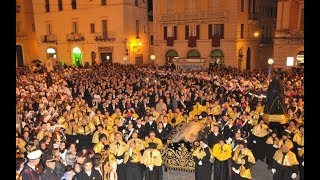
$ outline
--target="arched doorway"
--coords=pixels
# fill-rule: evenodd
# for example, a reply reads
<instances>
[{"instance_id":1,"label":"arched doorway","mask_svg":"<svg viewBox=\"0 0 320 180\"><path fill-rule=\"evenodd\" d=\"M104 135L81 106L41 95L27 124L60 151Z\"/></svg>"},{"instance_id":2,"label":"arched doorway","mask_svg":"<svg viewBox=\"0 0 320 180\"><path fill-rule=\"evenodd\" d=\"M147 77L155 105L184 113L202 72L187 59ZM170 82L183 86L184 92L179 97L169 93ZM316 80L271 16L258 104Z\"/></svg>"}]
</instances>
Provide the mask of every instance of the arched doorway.
<instances>
[{"instance_id":1,"label":"arched doorway","mask_svg":"<svg viewBox=\"0 0 320 180\"><path fill-rule=\"evenodd\" d=\"M95 58L96 60L96 54L93 50L91 53L92 66L93 65L97 64L96 63Z\"/></svg>"},{"instance_id":2,"label":"arched doorway","mask_svg":"<svg viewBox=\"0 0 320 180\"><path fill-rule=\"evenodd\" d=\"M171 49L167 51L166 56L166 65L168 65L172 63L172 59L176 57L179 57L177 52L175 50Z\"/></svg>"},{"instance_id":3,"label":"arched doorway","mask_svg":"<svg viewBox=\"0 0 320 180\"><path fill-rule=\"evenodd\" d=\"M24 66L23 59L23 55L22 46L20 45L16 45L16 52L17 66L19 67L23 67Z\"/></svg>"},{"instance_id":4,"label":"arched doorway","mask_svg":"<svg viewBox=\"0 0 320 180\"><path fill-rule=\"evenodd\" d=\"M223 52L219 49L216 49L212 50L209 56L210 56L210 59L209 68L213 68L223 66L224 64L224 56Z\"/></svg>"},{"instance_id":5,"label":"arched doorway","mask_svg":"<svg viewBox=\"0 0 320 180\"><path fill-rule=\"evenodd\" d=\"M201 57L199 51L195 50L197 49L191 49L193 50L189 50L187 54L187 58L195 59L199 59Z\"/></svg>"},{"instance_id":6,"label":"arched doorway","mask_svg":"<svg viewBox=\"0 0 320 180\"><path fill-rule=\"evenodd\" d=\"M250 70L251 66L251 52L250 48L247 49L246 64L246 69L249 70Z\"/></svg>"},{"instance_id":7,"label":"arched doorway","mask_svg":"<svg viewBox=\"0 0 320 180\"><path fill-rule=\"evenodd\" d=\"M299 51L301 52L298 52L296 57L297 61L297 66L304 66L304 51Z\"/></svg>"},{"instance_id":8,"label":"arched doorway","mask_svg":"<svg viewBox=\"0 0 320 180\"><path fill-rule=\"evenodd\" d=\"M72 51L73 65L77 66L82 65L82 53L80 49L81 48L76 47L75 48L74 47Z\"/></svg>"}]
</instances>

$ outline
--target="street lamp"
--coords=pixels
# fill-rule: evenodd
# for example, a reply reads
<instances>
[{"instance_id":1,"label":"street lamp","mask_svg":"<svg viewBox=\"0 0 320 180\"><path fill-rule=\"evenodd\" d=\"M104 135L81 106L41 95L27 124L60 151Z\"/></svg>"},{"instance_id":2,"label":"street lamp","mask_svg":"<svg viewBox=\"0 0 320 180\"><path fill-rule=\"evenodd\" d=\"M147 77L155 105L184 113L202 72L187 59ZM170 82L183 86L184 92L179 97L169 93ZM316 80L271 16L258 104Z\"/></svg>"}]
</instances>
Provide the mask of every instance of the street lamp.
<instances>
[{"instance_id":1,"label":"street lamp","mask_svg":"<svg viewBox=\"0 0 320 180\"><path fill-rule=\"evenodd\" d=\"M153 62L156 58L156 57L153 53L151 56L150 54L150 58Z\"/></svg>"},{"instance_id":2,"label":"street lamp","mask_svg":"<svg viewBox=\"0 0 320 180\"><path fill-rule=\"evenodd\" d=\"M273 65L274 61L272 58L269 58L268 61L268 66L269 64L268 71L268 81L270 81L272 68L272 63Z\"/></svg>"}]
</instances>

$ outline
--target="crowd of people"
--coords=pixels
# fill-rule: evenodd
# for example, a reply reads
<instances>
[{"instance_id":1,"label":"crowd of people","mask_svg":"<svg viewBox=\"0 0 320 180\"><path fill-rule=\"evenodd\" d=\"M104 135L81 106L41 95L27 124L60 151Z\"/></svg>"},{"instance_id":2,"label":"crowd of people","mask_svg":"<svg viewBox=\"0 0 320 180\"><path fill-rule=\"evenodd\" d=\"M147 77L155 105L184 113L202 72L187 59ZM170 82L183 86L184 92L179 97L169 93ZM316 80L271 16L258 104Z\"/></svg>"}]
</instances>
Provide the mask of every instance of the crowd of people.
<instances>
[{"instance_id":1,"label":"crowd of people","mask_svg":"<svg viewBox=\"0 0 320 180\"><path fill-rule=\"evenodd\" d=\"M286 121L281 123L282 130L272 128L264 118L266 100L265 96L269 85L268 72L264 70L245 71L230 67L222 67L211 70L175 70L149 65L138 66L132 65L106 64L83 68L69 67L56 71L35 73L26 69L16 72L16 104L17 120L16 143L16 179L42 179L81 180L86 179L137 180L160 180L163 176L163 151L171 142L172 131L182 123L198 122L202 125L197 140L192 143L192 152L195 164L195 180L211 179L212 173L215 179L223 180L232 179L250 179L259 177L252 177L250 169L259 160L268 164L268 168L274 175L274 179L284 180L299 177L303 180L304 152L304 68L293 68L289 70L278 70L277 76L284 88L283 99Z\"/></svg>"}]
</instances>

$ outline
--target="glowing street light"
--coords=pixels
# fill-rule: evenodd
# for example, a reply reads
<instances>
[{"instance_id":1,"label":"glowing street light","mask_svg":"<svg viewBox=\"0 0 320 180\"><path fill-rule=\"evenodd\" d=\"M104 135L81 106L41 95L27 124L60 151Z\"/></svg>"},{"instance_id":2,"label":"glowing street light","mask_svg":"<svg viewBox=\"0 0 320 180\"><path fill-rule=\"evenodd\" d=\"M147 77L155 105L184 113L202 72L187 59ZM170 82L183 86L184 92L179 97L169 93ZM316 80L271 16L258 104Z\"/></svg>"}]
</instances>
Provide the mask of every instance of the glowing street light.
<instances>
[{"instance_id":1,"label":"glowing street light","mask_svg":"<svg viewBox=\"0 0 320 180\"><path fill-rule=\"evenodd\" d=\"M259 36L259 32L255 32L254 35L254 37L258 37Z\"/></svg>"},{"instance_id":2,"label":"glowing street light","mask_svg":"<svg viewBox=\"0 0 320 180\"><path fill-rule=\"evenodd\" d=\"M272 58L269 58L268 61L269 66L268 69L268 81L270 81L272 68L272 63L273 65L274 61Z\"/></svg>"},{"instance_id":3,"label":"glowing street light","mask_svg":"<svg viewBox=\"0 0 320 180\"><path fill-rule=\"evenodd\" d=\"M268 59L268 64L271 65L274 63L274 60L271 58Z\"/></svg>"},{"instance_id":4,"label":"glowing street light","mask_svg":"<svg viewBox=\"0 0 320 180\"><path fill-rule=\"evenodd\" d=\"M156 58L156 57L153 53L151 56L150 54L150 58L153 62Z\"/></svg>"}]
</instances>

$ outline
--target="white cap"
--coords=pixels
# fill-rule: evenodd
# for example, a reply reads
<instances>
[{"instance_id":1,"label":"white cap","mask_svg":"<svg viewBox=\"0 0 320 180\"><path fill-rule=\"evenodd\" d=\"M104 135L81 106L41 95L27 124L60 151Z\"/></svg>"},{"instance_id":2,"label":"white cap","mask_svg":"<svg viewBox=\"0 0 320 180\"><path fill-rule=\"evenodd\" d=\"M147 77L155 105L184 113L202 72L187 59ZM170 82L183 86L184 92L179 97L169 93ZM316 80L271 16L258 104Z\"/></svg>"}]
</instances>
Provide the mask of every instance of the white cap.
<instances>
[{"instance_id":1,"label":"white cap","mask_svg":"<svg viewBox=\"0 0 320 180\"><path fill-rule=\"evenodd\" d=\"M42 151L41 150L38 150L34 151L28 154L27 156L29 160L32 160L40 158L42 154Z\"/></svg>"}]
</instances>

